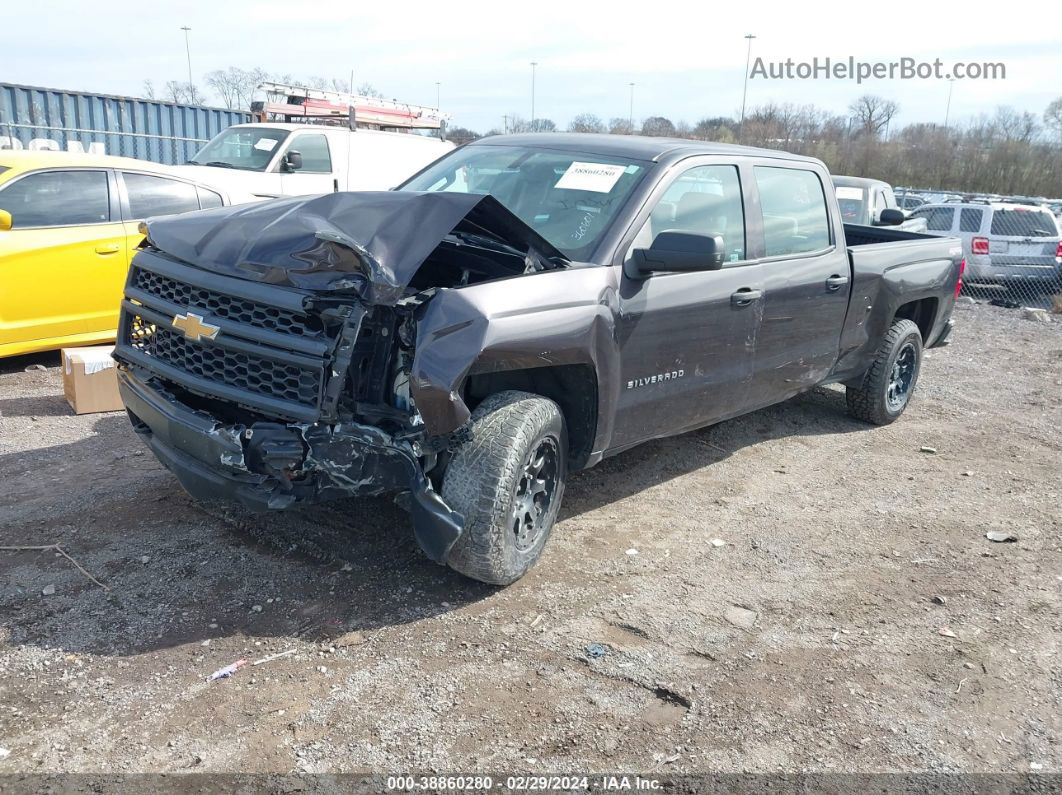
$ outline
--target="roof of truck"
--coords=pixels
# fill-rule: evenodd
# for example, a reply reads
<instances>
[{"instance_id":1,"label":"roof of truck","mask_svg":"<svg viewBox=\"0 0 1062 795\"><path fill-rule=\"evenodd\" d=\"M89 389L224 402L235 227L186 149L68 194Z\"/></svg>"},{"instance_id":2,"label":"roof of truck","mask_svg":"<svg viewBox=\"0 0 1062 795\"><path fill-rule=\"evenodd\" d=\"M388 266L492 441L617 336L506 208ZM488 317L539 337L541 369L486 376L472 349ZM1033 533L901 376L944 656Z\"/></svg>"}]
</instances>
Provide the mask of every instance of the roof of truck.
<instances>
[{"instance_id":1,"label":"roof of truck","mask_svg":"<svg viewBox=\"0 0 1062 795\"><path fill-rule=\"evenodd\" d=\"M527 133L519 134L490 136L474 141L471 146L519 146L540 147L563 151L574 151L642 160L653 161L675 154L688 156L699 155L755 156L822 164L818 159L776 150L697 140L629 135L574 133Z\"/></svg>"},{"instance_id":2,"label":"roof of truck","mask_svg":"<svg viewBox=\"0 0 1062 795\"><path fill-rule=\"evenodd\" d=\"M858 187L863 188L872 187L891 187L888 183L877 179L856 177L841 175L831 175L835 186L844 187Z\"/></svg>"}]
</instances>

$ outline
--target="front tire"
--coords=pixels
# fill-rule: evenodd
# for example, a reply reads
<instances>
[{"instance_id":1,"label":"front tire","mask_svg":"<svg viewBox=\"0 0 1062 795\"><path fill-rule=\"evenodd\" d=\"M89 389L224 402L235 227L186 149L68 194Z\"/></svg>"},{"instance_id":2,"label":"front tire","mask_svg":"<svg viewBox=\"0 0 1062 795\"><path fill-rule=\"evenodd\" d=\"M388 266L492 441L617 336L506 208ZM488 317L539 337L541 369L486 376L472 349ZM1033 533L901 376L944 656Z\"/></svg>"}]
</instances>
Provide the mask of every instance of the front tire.
<instances>
[{"instance_id":1,"label":"front tire","mask_svg":"<svg viewBox=\"0 0 1062 795\"><path fill-rule=\"evenodd\" d=\"M875 425L886 425L895 421L905 410L915 389L920 370L923 348L922 336L918 327L912 320L899 319L894 322L885 336L872 364L859 387L846 387L846 400L849 412L856 418Z\"/></svg>"},{"instance_id":2,"label":"front tire","mask_svg":"<svg viewBox=\"0 0 1062 795\"><path fill-rule=\"evenodd\" d=\"M563 416L556 403L535 394L507 390L486 398L472 414L472 438L456 450L443 477L442 495L446 502L465 517L464 531L449 553L447 564L464 575L490 584L507 585L522 577L539 558L559 512L567 471L567 439Z\"/></svg>"}]
</instances>

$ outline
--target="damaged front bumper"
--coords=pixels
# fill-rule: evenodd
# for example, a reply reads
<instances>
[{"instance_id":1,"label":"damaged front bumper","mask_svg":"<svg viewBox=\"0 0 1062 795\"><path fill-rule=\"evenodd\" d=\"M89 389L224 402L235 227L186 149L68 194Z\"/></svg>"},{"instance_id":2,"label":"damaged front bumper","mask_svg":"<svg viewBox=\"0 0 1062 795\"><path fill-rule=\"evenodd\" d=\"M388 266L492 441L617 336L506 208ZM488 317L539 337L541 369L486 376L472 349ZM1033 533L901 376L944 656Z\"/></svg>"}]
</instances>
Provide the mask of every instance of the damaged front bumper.
<instances>
[{"instance_id":1,"label":"damaged front bumper","mask_svg":"<svg viewBox=\"0 0 1062 795\"><path fill-rule=\"evenodd\" d=\"M450 509L433 489L411 445L372 426L354 422L298 424L262 421L244 425L224 424L205 412L190 408L171 395L147 373L139 373L132 367L118 371L119 389L135 430L190 494L199 499L234 500L254 510L280 509L342 497L367 496L409 490L414 535L427 556L437 563L445 563L450 550L462 533L463 517Z\"/></svg>"}]
</instances>

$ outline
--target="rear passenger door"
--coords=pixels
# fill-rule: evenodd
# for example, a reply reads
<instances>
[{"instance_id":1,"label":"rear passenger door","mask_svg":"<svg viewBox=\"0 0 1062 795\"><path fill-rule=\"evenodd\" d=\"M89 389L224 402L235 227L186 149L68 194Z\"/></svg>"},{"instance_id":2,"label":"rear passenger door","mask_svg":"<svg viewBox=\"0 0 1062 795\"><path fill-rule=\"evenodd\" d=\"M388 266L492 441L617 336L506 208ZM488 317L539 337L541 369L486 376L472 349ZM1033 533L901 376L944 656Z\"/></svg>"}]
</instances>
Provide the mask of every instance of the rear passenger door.
<instances>
[{"instance_id":1,"label":"rear passenger door","mask_svg":"<svg viewBox=\"0 0 1062 795\"><path fill-rule=\"evenodd\" d=\"M617 334L621 355L621 378L612 448L624 447L649 438L679 432L739 414L747 403L754 342L759 322L759 299L763 292L757 264L750 262L746 236L747 209L738 162L697 159L675 166L675 174L658 188L633 224L633 240L623 248L628 259L635 248L648 248L660 231L681 231L721 237L726 260L722 269L713 271L656 273L644 279L621 278Z\"/></svg>"},{"instance_id":2,"label":"rear passenger door","mask_svg":"<svg viewBox=\"0 0 1062 795\"><path fill-rule=\"evenodd\" d=\"M810 164L793 162L781 167L776 162L755 164L752 169L762 228L762 273L765 286L761 325L755 347L752 408L778 402L816 385L825 378L837 361L841 333L847 312L851 287L850 266L846 248L839 244L836 233L839 218L831 216L823 175Z\"/></svg>"}]
</instances>

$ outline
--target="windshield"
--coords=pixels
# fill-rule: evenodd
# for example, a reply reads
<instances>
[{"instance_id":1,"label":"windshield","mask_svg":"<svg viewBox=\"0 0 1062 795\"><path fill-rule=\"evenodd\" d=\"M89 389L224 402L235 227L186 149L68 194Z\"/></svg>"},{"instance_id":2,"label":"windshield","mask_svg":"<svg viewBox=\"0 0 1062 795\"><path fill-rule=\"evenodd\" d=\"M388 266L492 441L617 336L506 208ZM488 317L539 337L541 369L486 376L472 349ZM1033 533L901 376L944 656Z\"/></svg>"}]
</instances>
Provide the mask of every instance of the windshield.
<instances>
[{"instance_id":1,"label":"windshield","mask_svg":"<svg viewBox=\"0 0 1062 795\"><path fill-rule=\"evenodd\" d=\"M862 188L846 186L836 186L836 194L843 221L850 223L865 223L864 219L867 217L866 209L865 192Z\"/></svg>"},{"instance_id":2,"label":"windshield","mask_svg":"<svg viewBox=\"0 0 1062 795\"><path fill-rule=\"evenodd\" d=\"M1019 208L1014 209L999 209L994 212L991 227L991 234L1003 236L1039 237L1057 237L1059 233L1052 215L1044 211Z\"/></svg>"},{"instance_id":3,"label":"windshield","mask_svg":"<svg viewBox=\"0 0 1062 795\"><path fill-rule=\"evenodd\" d=\"M268 165L281 142L290 135L290 131L265 127L234 127L221 132L205 145L189 163L258 171L263 171Z\"/></svg>"},{"instance_id":4,"label":"windshield","mask_svg":"<svg viewBox=\"0 0 1062 795\"><path fill-rule=\"evenodd\" d=\"M457 150L399 188L404 191L448 191L490 195L572 260L584 262L646 171L645 162L581 152L565 152L517 146L476 145Z\"/></svg>"}]
</instances>

